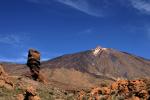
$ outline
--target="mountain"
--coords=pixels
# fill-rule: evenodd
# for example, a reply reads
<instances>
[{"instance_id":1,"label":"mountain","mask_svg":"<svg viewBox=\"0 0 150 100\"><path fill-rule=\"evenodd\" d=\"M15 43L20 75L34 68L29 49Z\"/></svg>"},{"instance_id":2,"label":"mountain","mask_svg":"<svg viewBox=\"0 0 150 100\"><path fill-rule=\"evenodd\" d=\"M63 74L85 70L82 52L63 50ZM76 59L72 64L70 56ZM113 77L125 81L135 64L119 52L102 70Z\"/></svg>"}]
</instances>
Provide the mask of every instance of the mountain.
<instances>
[{"instance_id":1,"label":"mountain","mask_svg":"<svg viewBox=\"0 0 150 100\"><path fill-rule=\"evenodd\" d=\"M98 85L102 83L108 83L116 80L119 78L132 79L146 77L150 77L150 60L140 57L124 52L118 51L114 49L108 48L96 47L98 48L77 53L64 55L44 62L42 62L42 72L48 79L51 83L52 85L65 88L73 88L73 87L77 88L81 88L92 87ZM4 69L11 74L20 75L25 74L28 70L29 72L28 67L25 66L27 65L9 64L5 63L4 65Z\"/></svg>"},{"instance_id":2,"label":"mountain","mask_svg":"<svg viewBox=\"0 0 150 100\"><path fill-rule=\"evenodd\" d=\"M59 68L74 69L81 72L90 74L97 77L105 76L114 79L112 78L117 78L121 77L129 79L131 79L139 77L145 77L150 76L150 60L145 59L141 57L136 56L125 52L121 52L114 49L105 48L99 47L95 48L95 49L77 53L73 54L66 55L59 57L56 58L43 63L43 66L51 68Z\"/></svg>"}]
</instances>

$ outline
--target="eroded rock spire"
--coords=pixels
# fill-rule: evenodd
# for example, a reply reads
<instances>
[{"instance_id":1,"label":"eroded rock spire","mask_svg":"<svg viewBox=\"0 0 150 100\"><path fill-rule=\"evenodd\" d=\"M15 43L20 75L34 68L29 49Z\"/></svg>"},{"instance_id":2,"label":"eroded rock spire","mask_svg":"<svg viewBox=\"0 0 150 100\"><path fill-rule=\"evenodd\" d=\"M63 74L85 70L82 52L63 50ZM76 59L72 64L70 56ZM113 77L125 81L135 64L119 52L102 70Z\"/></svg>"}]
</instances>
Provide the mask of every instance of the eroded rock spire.
<instances>
[{"instance_id":1,"label":"eroded rock spire","mask_svg":"<svg viewBox=\"0 0 150 100\"><path fill-rule=\"evenodd\" d=\"M29 49L28 54L27 66L29 67L32 75L32 78L35 80L37 80L39 76L40 70L40 52L36 51L38 50L33 49Z\"/></svg>"}]
</instances>

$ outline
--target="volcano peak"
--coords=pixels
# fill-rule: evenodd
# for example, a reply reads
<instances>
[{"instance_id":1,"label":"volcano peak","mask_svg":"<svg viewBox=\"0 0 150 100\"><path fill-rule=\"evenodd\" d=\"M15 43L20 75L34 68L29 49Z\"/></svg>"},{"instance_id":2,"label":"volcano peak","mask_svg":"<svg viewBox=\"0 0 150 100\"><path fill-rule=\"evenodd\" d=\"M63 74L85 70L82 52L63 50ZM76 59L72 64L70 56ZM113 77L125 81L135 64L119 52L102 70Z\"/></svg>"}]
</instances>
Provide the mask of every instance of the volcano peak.
<instances>
[{"instance_id":1,"label":"volcano peak","mask_svg":"<svg viewBox=\"0 0 150 100\"><path fill-rule=\"evenodd\" d=\"M106 51L107 49L108 48L104 48L100 46L98 46L94 49L93 50L93 55L97 56L99 54L103 51Z\"/></svg>"}]
</instances>

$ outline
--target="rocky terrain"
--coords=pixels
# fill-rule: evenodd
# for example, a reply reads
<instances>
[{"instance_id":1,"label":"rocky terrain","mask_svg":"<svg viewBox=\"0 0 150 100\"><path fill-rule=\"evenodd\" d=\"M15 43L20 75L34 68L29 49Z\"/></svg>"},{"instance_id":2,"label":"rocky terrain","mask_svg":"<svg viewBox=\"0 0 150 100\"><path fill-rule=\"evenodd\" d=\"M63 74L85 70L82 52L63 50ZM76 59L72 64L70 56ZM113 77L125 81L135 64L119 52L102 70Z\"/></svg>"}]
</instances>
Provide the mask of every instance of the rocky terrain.
<instances>
[{"instance_id":1,"label":"rocky terrain","mask_svg":"<svg viewBox=\"0 0 150 100\"><path fill-rule=\"evenodd\" d=\"M8 75L4 70L2 66L0 66L0 100L149 100L150 98L150 79L146 79L126 80L122 80L120 79L116 81L109 85L107 84L102 84L99 86L91 88L81 89L67 90L55 87L52 85L47 83L47 84L41 82L35 81L30 78L17 76L8 76Z\"/></svg>"},{"instance_id":2,"label":"rocky terrain","mask_svg":"<svg viewBox=\"0 0 150 100\"><path fill-rule=\"evenodd\" d=\"M88 91L81 91L79 94L78 99L83 100L150 100L150 79L138 79L140 80L136 79L138 80L119 80L113 83L109 86L104 86L93 88L92 90Z\"/></svg>"},{"instance_id":3,"label":"rocky terrain","mask_svg":"<svg viewBox=\"0 0 150 100\"><path fill-rule=\"evenodd\" d=\"M150 93L150 79L149 81L150 73L150 60L145 59L125 52L118 51L114 49L98 47L97 48L73 54L64 55L41 63L41 68L40 73L41 79L44 79L44 81L36 81L31 78L31 74L29 68L24 64L19 64L3 62L1 63L2 65L0 68L0 100L59 100L126 100L148 100Z\"/></svg>"}]
</instances>

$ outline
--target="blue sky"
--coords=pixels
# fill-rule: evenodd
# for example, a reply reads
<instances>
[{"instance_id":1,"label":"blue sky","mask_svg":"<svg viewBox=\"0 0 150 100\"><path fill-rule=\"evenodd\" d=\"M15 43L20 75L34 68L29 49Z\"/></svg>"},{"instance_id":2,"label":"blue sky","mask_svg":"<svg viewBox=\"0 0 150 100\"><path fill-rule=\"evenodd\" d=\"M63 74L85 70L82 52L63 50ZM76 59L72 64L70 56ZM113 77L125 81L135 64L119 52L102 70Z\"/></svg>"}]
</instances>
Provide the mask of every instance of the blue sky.
<instances>
[{"instance_id":1,"label":"blue sky","mask_svg":"<svg viewBox=\"0 0 150 100\"><path fill-rule=\"evenodd\" d=\"M104 47L113 48L121 51L125 51L140 56L150 59L150 4L150 0L0 0L0 53L0 61L26 62L28 48L35 48L39 50L42 54L42 59L45 60L65 54L77 52L94 48L98 45Z\"/></svg>"}]
</instances>

